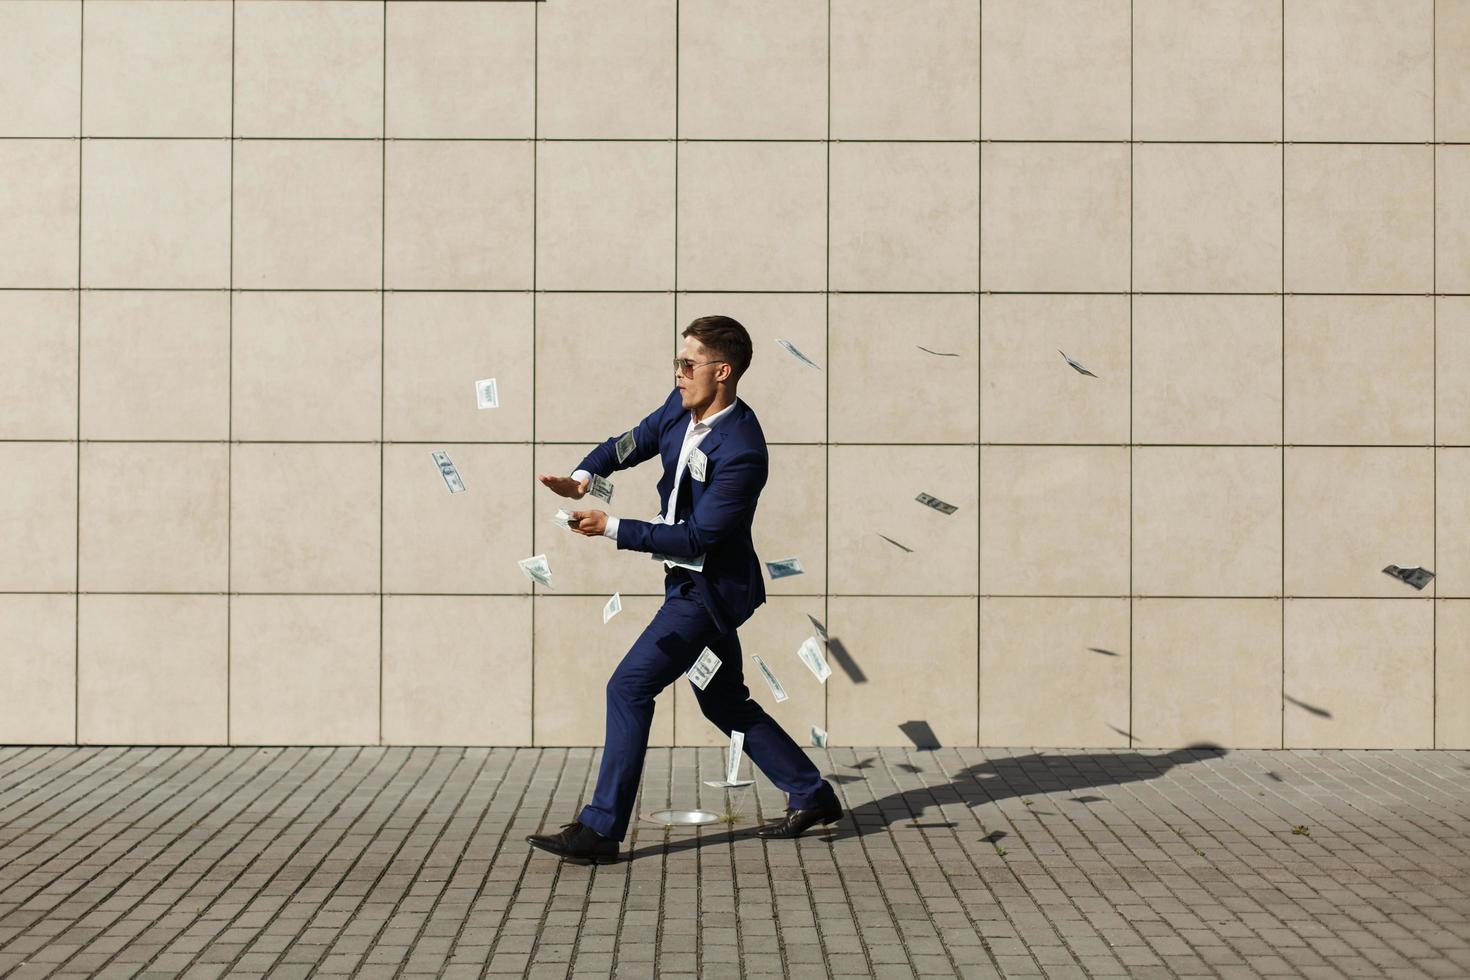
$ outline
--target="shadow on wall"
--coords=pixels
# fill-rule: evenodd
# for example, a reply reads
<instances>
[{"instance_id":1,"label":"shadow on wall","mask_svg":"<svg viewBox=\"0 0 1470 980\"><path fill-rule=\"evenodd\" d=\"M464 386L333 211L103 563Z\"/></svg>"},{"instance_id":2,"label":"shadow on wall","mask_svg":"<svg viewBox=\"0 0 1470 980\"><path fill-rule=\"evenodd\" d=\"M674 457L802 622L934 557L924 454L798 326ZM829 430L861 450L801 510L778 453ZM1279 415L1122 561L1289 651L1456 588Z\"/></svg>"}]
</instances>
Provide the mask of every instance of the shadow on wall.
<instances>
[{"instance_id":1,"label":"shadow on wall","mask_svg":"<svg viewBox=\"0 0 1470 980\"><path fill-rule=\"evenodd\" d=\"M928 808L959 803L971 808L1007 799L1095 789L1105 793L1108 787L1158 778L1177 766L1223 758L1227 749L1203 743L1154 755L1125 750L1067 754L1038 752L989 760L952 773L950 782L897 792L853 807L841 821L829 828L815 827L805 835L828 841L888 832L889 826L900 821L920 821ZM653 853L729 843L730 838L754 835L754 827L732 832L703 832L699 837L665 842L661 840L637 848L630 858ZM1103 795L1079 794L1064 800L1085 805L1107 800ZM827 778L835 784L864 781L864 776L838 773ZM938 820L927 823L904 823L904 829L914 826L939 828L955 826ZM875 759L865 759L844 768L863 770L873 768ZM1005 832L993 830L981 840L994 843L1006 837ZM926 771L919 767L900 763L896 768L913 773Z\"/></svg>"}]
</instances>

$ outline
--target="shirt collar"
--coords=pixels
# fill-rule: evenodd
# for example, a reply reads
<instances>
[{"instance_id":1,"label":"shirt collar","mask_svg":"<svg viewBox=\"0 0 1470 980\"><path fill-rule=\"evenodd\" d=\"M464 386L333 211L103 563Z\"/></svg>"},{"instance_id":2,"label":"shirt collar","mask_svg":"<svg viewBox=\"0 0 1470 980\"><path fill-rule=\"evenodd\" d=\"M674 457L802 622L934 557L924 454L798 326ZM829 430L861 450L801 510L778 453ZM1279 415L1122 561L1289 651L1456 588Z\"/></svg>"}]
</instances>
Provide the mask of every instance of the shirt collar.
<instances>
[{"instance_id":1,"label":"shirt collar","mask_svg":"<svg viewBox=\"0 0 1470 980\"><path fill-rule=\"evenodd\" d=\"M692 415L690 420L692 428L701 426L708 427L731 411L731 410L739 403L738 395L728 406L711 415L708 415L698 422L695 422Z\"/></svg>"}]
</instances>

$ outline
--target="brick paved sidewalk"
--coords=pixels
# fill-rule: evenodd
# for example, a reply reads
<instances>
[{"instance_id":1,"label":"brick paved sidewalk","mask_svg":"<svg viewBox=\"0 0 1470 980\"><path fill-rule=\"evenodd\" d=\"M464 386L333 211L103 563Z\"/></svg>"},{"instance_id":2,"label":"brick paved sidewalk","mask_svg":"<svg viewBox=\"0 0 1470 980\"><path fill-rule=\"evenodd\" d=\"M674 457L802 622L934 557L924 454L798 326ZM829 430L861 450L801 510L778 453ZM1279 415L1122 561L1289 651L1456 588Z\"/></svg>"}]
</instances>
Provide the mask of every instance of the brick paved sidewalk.
<instances>
[{"instance_id":1,"label":"brick paved sidewalk","mask_svg":"<svg viewBox=\"0 0 1470 980\"><path fill-rule=\"evenodd\" d=\"M571 821L596 780L597 749L0 747L0 976L543 977L1279 976L1470 977L1470 752L1292 752L807 749L844 795L851 817L793 842L754 839L752 826L780 814L785 800L762 776L753 789L730 791L734 822L699 831L634 821L622 863L594 868L566 865L524 843L524 835ZM725 811L726 792L700 783L721 776L723 749L650 749L638 812L668 804Z\"/></svg>"}]
</instances>

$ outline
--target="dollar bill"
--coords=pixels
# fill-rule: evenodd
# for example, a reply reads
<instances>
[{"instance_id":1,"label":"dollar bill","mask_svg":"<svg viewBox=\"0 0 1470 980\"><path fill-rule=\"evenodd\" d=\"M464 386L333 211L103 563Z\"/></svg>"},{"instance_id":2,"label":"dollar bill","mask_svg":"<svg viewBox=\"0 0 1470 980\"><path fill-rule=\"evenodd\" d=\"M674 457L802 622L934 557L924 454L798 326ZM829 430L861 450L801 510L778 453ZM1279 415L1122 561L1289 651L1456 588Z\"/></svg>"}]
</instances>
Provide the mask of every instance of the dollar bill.
<instances>
[{"instance_id":1,"label":"dollar bill","mask_svg":"<svg viewBox=\"0 0 1470 980\"><path fill-rule=\"evenodd\" d=\"M811 741L813 746L823 748L827 748L828 733L819 726L811 725Z\"/></svg>"},{"instance_id":2,"label":"dollar bill","mask_svg":"<svg viewBox=\"0 0 1470 980\"><path fill-rule=\"evenodd\" d=\"M704 780L704 785L717 788L737 788L752 785L755 780L749 779L744 780Z\"/></svg>"},{"instance_id":3,"label":"dollar bill","mask_svg":"<svg viewBox=\"0 0 1470 980\"><path fill-rule=\"evenodd\" d=\"M721 665L719 657L706 647L686 674L693 685L701 690L705 690L709 682Z\"/></svg>"},{"instance_id":4,"label":"dollar bill","mask_svg":"<svg viewBox=\"0 0 1470 980\"><path fill-rule=\"evenodd\" d=\"M705 482L706 476L707 456L697 448L690 452L686 464L689 473L696 481Z\"/></svg>"},{"instance_id":5,"label":"dollar bill","mask_svg":"<svg viewBox=\"0 0 1470 980\"><path fill-rule=\"evenodd\" d=\"M773 580L793 575L803 574L804 570L798 558L792 558L765 562L769 575Z\"/></svg>"},{"instance_id":6,"label":"dollar bill","mask_svg":"<svg viewBox=\"0 0 1470 980\"><path fill-rule=\"evenodd\" d=\"M553 518L554 523L562 527L570 529L571 514L563 508L559 508Z\"/></svg>"},{"instance_id":7,"label":"dollar bill","mask_svg":"<svg viewBox=\"0 0 1470 980\"><path fill-rule=\"evenodd\" d=\"M588 493L610 504L612 499L613 491L613 484L601 475L593 474L591 478Z\"/></svg>"},{"instance_id":8,"label":"dollar bill","mask_svg":"<svg viewBox=\"0 0 1470 980\"><path fill-rule=\"evenodd\" d=\"M621 606L620 593L614 593L605 606L603 612L603 624L607 624L610 619L621 611Z\"/></svg>"},{"instance_id":9,"label":"dollar bill","mask_svg":"<svg viewBox=\"0 0 1470 980\"><path fill-rule=\"evenodd\" d=\"M764 661L759 655L754 655L753 660L770 688L777 703L787 700L789 696L779 681Z\"/></svg>"},{"instance_id":10,"label":"dollar bill","mask_svg":"<svg viewBox=\"0 0 1470 980\"><path fill-rule=\"evenodd\" d=\"M828 637L827 631L824 625L811 614L806 615L823 642L827 641Z\"/></svg>"},{"instance_id":11,"label":"dollar bill","mask_svg":"<svg viewBox=\"0 0 1470 980\"><path fill-rule=\"evenodd\" d=\"M659 553L651 553L650 558L664 562L666 568L681 567L695 571L703 571L705 556L704 552L690 559L681 559Z\"/></svg>"},{"instance_id":12,"label":"dollar bill","mask_svg":"<svg viewBox=\"0 0 1470 980\"><path fill-rule=\"evenodd\" d=\"M831 669L822 655L818 641L815 637L808 637L798 650L798 656L820 682L824 683L831 673Z\"/></svg>"},{"instance_id":13,"label":"dollar bill","mask_svg":"<svg viewBox=\"0 0 1470 980\"><path fill-rule=\"evenodd\" d=\"M820 370L818 366L787 340L777 339L777 343L792 355L812 368Z\"/></svg>"},{"instance_id":14,"label":"dollar bill","mask_svg":"<svg viewBox=\"0 0 1470 980\"><path fill-rule=\"evenodd\" d=\"M443 479L451 493L464 492L466 488L454 465L445 451L433 451L432 456L441 473Z\"/></svg>"},{"instance_id":15,"label":"dollar bill","mask_svg":"<svg viewBox=\"0 0 1470 980\"><path fill-rule=\"evenodd\" d=\"M489 408L498 408L498 396L496 379L490 378L476 381L476 393L477 407L482 410Z\"/></svg>"},{"instance_id":16,"label":"dollar bill","mask_svg":"<svg viewBox=\"0 0 1470 980\"><path fill-rule=\"evenodd\" d=\"M636 447L636 439L632 430L630 430L619 438L615 445L616 452L619 463L623 462L632 454Z\"/></svg>"},{"instance_id":17,"label":"dollar bill","mask_svg":"<svg viewBox=\"0 0 1470 980\"><path fill-rule=\"evenodd\" d=\"M924 492L920 492L915 499L919 502L946 515L952 514L957 510L957 506L947 503Z\"/></svg>"},{"instance_id":18,"label":"dollar bill","mask_svg":"<svg viewBox=\"0 0 1470 980\"><path fill-rule=\"evenodd\" d=\"M912 553L914 549L910 548L879 532L875 532L880 537L891 544L909 553Z\"/></svg>"},{"instance_id":19,"label":"dollar bill","mask_svg":"<svg viewBox=\"0 0 1470 980\"><path fill-rule=\"evenodd\" d=\"M1422 590L1436 574L1420 566L1409 568L1402 568L1396 565L1390 564L1384 568L1383 572L1408 584L1417 590Z\"/></svg>"},{"instance_id":20,"label":"dollar bill","mask_svg":"<svg viewBox=\"0 0 1470 980\"><path fill-rule=\"evenodd\" d=\"M533 581L552 589L551 574L545 554L519 560L518 564L524 574Z\"/></svg>"},{"instance_id":21,"label":"dollar bill","mask_svg":"<svg viewBox=\"0 0 1470 980\"><path fill-rule=\"evenodd\" d=\"M1082 374L1093 377L1097 377L1094 373L1088 370L1075 360L1058 349L1068 364Z\"/></svg>"},{"instance_id":22,"label":"dollar bill","mask_svg":"<svg viewBox=\"0 0 1470 980\"><path fill-rule=\"evenodd\" d=\"M733 784L738 781L744 738L743 732L732 730L730 736L730 742L727 752L727 763L726 782Z\"/></svg>"}]
</instances>

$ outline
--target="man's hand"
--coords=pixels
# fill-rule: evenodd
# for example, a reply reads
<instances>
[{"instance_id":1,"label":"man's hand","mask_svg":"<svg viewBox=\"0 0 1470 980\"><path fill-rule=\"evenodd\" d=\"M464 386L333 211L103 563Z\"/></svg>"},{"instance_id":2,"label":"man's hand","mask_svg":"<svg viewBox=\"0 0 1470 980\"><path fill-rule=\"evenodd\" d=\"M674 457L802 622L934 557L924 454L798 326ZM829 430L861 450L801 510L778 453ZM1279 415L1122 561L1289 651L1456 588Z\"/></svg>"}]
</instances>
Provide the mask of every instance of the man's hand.
<instances>
[{"instance_id":1,"label":"man's hand","mask_svg":"<svg viewBox=\"0 0 1470 980\"><path fill-rule=\"evenodd\" d=\"M601 510L591 510L587 511L572 511L568 526L572 531L588 536L599 536L603 534L607 525L607 514Z\"/></svg>"},{"instance_id":2,"label":"man's hand","mask_svg":"<svg viewBox=\"0 0 1470 980\"><path fill-rule=\"evenodd\" d=\"M556 476L541 474L538 480L558 495L572 499L581 499L586 493L590 484L590 480L577 481L568 476Z\"/></svg>"}]
</instances>

